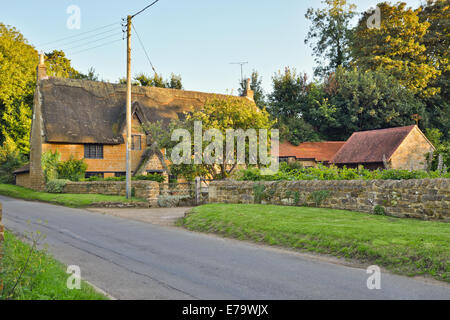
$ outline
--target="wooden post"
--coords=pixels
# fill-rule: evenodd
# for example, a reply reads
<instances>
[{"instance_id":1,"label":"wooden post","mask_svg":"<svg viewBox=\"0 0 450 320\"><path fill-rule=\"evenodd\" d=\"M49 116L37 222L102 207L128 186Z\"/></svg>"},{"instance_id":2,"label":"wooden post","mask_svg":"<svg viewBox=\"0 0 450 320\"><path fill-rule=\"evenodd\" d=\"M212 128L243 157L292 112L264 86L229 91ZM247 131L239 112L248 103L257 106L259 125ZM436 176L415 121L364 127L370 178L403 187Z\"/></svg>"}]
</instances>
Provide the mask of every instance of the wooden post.
<instances>
[{"instance_id":1,"label":"wooden post","mask_svg":"<svg viewBox=\"0 0 450 320\"><path fill-rule=\"evenodd\" d=\"M126 109L126 126L127 130L126 149L126 193L127 199L130 199L132 195L131 192L131 146L132 142L131 129L131 71L131 29L132 17L128 15L127 20L127 86Z\"/></svg>"}]
</instances>

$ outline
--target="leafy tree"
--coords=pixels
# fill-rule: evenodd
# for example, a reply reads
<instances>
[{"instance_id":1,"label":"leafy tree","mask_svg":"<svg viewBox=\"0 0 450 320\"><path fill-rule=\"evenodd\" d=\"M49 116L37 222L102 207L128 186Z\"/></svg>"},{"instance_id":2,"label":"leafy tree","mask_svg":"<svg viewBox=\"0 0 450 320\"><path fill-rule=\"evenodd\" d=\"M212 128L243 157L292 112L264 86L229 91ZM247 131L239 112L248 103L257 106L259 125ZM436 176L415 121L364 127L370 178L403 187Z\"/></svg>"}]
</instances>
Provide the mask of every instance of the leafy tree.
<instances>
[{"instance_id":1,"label":"leafy tree","mask_svg":"<svg viewBox=\"0 0 450 320\"><path fill-rule=\"evenodd\" d=\"M87 75L80 72L79 72L72 78L78 79L94 81L99 81L99 76L96 72L94 67L89 68Z\"/></svg>"},{"instance_id":2,"label":"leafy tree","mask_svg":"<svg viewBox=\"0 0 450 320\"><path fill-rule=\"evenodd\" d=\"M167 81L166 86L168 88L182 90L183 88L181 75L176 75L172 73L171 78Z\"/></svg>"},{"instance_id":3,"label":"leafy tree","mask_svg":"<svg viewBox=\"0 0 450 320\"><path fill-rule=\"evenodd\" d=\"M26 160L25 156L22 155L20 151L12 141L10 137L7 137L5 142L1 148L0 146L0 183L5 183L10 184L14 183L15 178L14 177L13 172L24 164Z\"/></svg>"},{"instance_id":4,"label":"leafy tree","mask_svg":"<svg viewBox=\"0 0 450 320\"><path fill-rule=\"evenodd\" d=\"M317 9L309 8L305 16L312 24L305 40L305 44L310 44L313 49L314 54L316 58L317 67L315 69L315 75L320 76L325 76L334 71L340 66L347 66L350 60L349 47L351 36L351 29L349 25L355 14L355 10L356 6L352 4L348 4L346 0L324 0L325 8L321 9Z\"/></svg>"},{"instance_id":5,"label":"leafy tree","mask_svg":"<svg viewBox=\"0 0 450 320\"><path fill-rule=\"evenodd\" d=\"M165 148L170 155L174 147L178 142L171 141L171 135L174 129L186 129L191 133L191 137L194 138L194 124L197 120L202 122L203 132L212 129L216 129L223 135L224 139L222 147L225 153L226 147L226 135L228 129L241 129L245 131L249 129L271 129L274 123L265 109L261 110L256 108L253 104L244 99L234 97L230 97L226 99L220 98L214 98L207 101L202 109L185 115L185 119L172 122L168 128L163 126L159 123L146 125L150 129L152 140L157 140L159 147ZM191 164L172 165L170 170L172 174L178 175L190 180L197 176L209 176L215 179L227 178L237 166L226 163L226 158L222 156L222 162L218 164L207 164L204 160L202 164L194 164L194 160ZM203 151L211 143L203 141ZM191 145L192 154L194 154L194 142L192 138ZM248 151L248 141L246 147Z\"/></svg>"},{"instance_id":6,"label":"leafy tree","mask_svg":"<svg viewBox=\"0 0 450 320\"><path fill-rule=\"evenodd\" d=\"M262 87L262 80L259 76L258 72L254 69L251 76L251 80L250 89L254 91L254 100L256 105L261 109L265 108L266 104L264 91ZM246 88L246 81L240 82L239 95L243 95Z\"/></svg>"},{"instance_id":7,"label":"leafy tree","mask_svg":"<svg viewBox=\"0 0 450 320\"><path fill-rule=\"evenodd\" d=\"M415 93L420 93L425 96L434 95L439 91L429 86L430 82L440 74L433 61L425 54L427 49L423 42L425 36L430 26L429 22L420 20L418 11L407 7L406 3L401 2L394 5L385 2L378 4L381 14L381 28L368 28L367 21L372 13L367 12L363 14L356 28L352 45L352 53L355 65L366 70L376 70L380 68L395 76L402 85L410 89Z\"/></svg>"},{"instance_id":8,"label":"leafy tree","mask_svg":"<svg viewBox=\"0 0 450 320\"><path fill-rule=\"evenodd\" d=\"M268 97L268 111L275 117L279 119L297 117L301 117L301 110L300 105L307 93L307 78L306 74L297 74L296 70L286 67L284 73L278 71L272 79L273 89L272 93Z\"/></svg>"},{"instance_id":9,"label":"leafy tree","mask_svg":"<svg viewBox=\"0 0 450 320\"><path fill-rule=\"evenodd\" d=\"M295 145L299 145L304 142L308 142L321 141L320 137L318 133L313 126L301 118L289 118L279 124L280 133L280 137L282 141L287 141Z\"/></svg>"},{"instance_id":10,"label":"leafy tree","mask_svg":"<svg viewBox=\"0 0 450 320\"><path fill-rule=\"evenodd\" d=\"M425 120L426 125L432 128L439 128L443 133L445 139L450 139L450 135L449 131L450 125L450 107L449 103L450 99L449 91L450 73L450 52L449 48L450 44L450 36L448 24L450 20L450 2L447 0L437 0L433 1L428 1L418 9L420 21L431 23L428 31L422 39L422 43L426 48L425 53L429 61L433 62L435 67L441 74L430 82L429 86L433 88L440 93L430 97L425 97L424 101L426 104L427 116Z\"/></svg>"},{"instance_id":11,"label":"leafy tree","mask_svg":"<svg viewBox=\"0 0 450 320\"><path fill-rule=\"evenodd\" d=\"M68 59L63 51L54 50L54 51L45 54L45 58L47 67L47 74L50 76L65 78L79 78L79 72L74 69L71 65L71 61Z\"/></svg>"},{"instance_id":12,"label":"leafy tree","mask_svg":"<svg viewBox=\"0 0 450 320\"><path fill-rule=\"evenodd\" d=\"M286 68L284 73L278 72L273 78L273 91L268 97L268 110L278 121L277 125L280 130L282 140L286 140L296 145L306 141L320 141L320 136L318 130L316 130L315 124L322 125L324 117L320 116L321 109L319 107L324 98L324 96L318 87L314 84L308 82L306 74L298 74L294 69Z\"/></svg>"},{"instance_id":13,"label":"leafy tree","mask_svg":"<svg viewBox=\"0 0 450 320\"><path fill-rule=\"evenodd\" d=\"M171 75L170 79L166 80L160 75L156 74L152 77L148 76L143 73L141 73L134 77L131 85L140 86L157 87L162 88L166 88L177 89L182 90L183 89L181 76L173 74ZM126 84L126 79L121 79L118 81L122 84Z\"/></svg>"},{"instance_id":14,"label":"leafy tree","mask_svg":"<svg viewBox=\"0 0 450 320\"><path fill-rule=\"evenodd\" d=\"M334 112L330 116L333 121L328 121L329 125L320 131L330 139L335 140L347 139L353 132L393 127L404 126L413 124L412 115L418 114L423 116L425 112L423 103L415 97L413 93L393 77L381 70L375 71L360 71L356 69L347 71L342 68L338 68L334 80L326 83L333 88L326 88L328 99L327 103L334 108Z\"/></svg>"},{"instance_id":15,"label":"leafy tree","mask_svg":"<svg viewBox=\"0 0 450 320\"><path fill-rule=\"evenodd\" d=\"M0 100L1 128L0 143L6 143L13 144L17 147L19 151L25 154L29 154L29 134L31 127L31 122L32 106L36 73L35 69L38 62L38 56L36 51L26 40L21 33L14 28L0 23Z\"/></svg>"}]
</instances>

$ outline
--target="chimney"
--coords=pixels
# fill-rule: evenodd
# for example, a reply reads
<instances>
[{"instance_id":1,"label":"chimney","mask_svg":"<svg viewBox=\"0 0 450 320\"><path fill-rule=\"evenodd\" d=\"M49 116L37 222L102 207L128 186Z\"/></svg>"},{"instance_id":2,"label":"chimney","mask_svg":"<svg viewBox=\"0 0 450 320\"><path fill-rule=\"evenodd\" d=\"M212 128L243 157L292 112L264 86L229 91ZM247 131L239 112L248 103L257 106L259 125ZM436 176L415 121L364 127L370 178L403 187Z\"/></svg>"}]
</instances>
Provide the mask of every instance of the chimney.
<instances>
[{"instance_id":1,"label":"chimney","mask_svg":"<svg viewBox=\"0 0 450 320\"><path fill-rule=\"evenodd\" d=\"M246 79L246 87L244 91L243 96L252 101L254 101L254 91L250 89L252 88L250 87L251 79Z\"/></svg>"},{"instance_id":2,"label":"chimney","mask_svg":"<svg viewBox=\"0 0 450 320\"><path fill-rule=\"evenodd\" d=\"M42 51L39 55L39 64L37 68L37 80L40 81L38 80L48 79L47 72L47 68L45 65L45 61L44 54Z\"/></svg>"}]
</instances>

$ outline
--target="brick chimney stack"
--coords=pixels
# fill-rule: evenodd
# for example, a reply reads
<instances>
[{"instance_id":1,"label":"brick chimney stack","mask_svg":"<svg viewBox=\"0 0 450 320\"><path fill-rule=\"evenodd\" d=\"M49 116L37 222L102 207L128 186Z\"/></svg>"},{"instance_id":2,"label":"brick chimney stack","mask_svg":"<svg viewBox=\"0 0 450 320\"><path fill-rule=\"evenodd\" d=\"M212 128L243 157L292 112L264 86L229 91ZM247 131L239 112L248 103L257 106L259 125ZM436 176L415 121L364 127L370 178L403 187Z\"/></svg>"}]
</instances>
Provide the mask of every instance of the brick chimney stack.
<instances>
[{"instance_id":1,"label":"brick chimney stack","mask_svg":"<svg viewBox=\"0 0 450 320\"><path fill-rule=\"evenodd\" d=\"M243 96L252 101L254 101L254 92L251 88L250 83L251 85L251 79L246 79L246 87L244 91Z\"/></svg>"},{"instance_id":2,"label":"brick chimney stack","mask_svg":"<svg viewBox=\"0 0 450 320\"><path fill-rule=\"evenodd\" d=\"M39 64L37 68L37 80L40 81L38 80L48 79L47 72L47 68L45 65L45 59L44 54L42 51L39 55Z\"/></svg>"}]
</instances>

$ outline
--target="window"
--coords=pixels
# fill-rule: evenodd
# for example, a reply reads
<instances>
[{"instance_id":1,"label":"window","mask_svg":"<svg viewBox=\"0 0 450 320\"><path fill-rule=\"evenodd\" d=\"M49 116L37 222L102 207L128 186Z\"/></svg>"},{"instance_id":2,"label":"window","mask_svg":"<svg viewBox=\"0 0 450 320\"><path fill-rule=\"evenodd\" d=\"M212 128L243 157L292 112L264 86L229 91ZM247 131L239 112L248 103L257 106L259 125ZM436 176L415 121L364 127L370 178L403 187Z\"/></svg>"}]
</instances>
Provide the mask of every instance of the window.
<instances>
[{"instance_id":1,"label":"window","mask_svg":"<svg viewBox=\"0 0 450 320\"><path fill-rule=\"evenodd\" d=\"M126 176L126 172L116 172L115 175L116 178L122 177Z\"/></svg>"},{"instance_id":2,"label":"window","mask_svg":"<svg viewBox=\"0 0 450 320\"><path fill-rule=\"evenodd\" d=\"M103 149L103 145L93 144L86 144L85 147L85 159L102 159L104 158Z\"/></svg>"},{"instance_id":3,"label":"window","mask_svg":"<svg viewBox=\"0 0 450 320\"><path fill-rule=\"evenodd\" d=\"M139 135L133 135L132 138L132 150L142 150L141 143L141 136Z\"/></svg>"}]
</instances>

